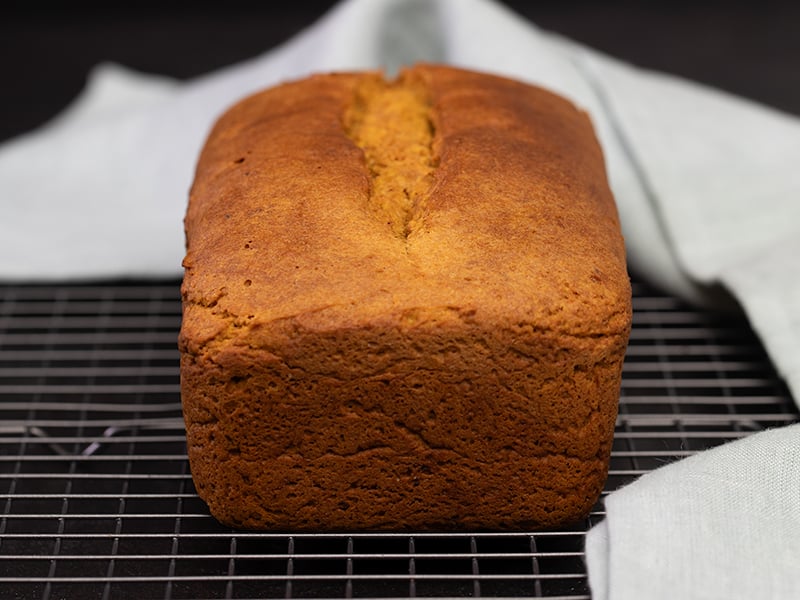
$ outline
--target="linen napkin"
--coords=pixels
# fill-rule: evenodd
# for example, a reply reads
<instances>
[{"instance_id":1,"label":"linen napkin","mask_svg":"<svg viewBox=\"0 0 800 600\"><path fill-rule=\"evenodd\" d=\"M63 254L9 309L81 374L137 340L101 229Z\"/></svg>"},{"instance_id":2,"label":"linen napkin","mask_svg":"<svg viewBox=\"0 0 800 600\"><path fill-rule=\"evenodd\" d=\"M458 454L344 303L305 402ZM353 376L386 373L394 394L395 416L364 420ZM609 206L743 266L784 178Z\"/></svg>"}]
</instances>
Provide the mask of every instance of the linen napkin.
<instances>
[{"instance_id":1,"label":"linen napkin","mask_svg":"<svg viewBox=\"0 0 800 600\"><path fill-rule=\"evenodd\" d=\"M607 518L587 533L586 549L593 600L626 599L649 600L698 599L750 600L755 599L800 599L800 432L800 424L759 433L692 456L642 476L636 482L609 495L605 502Z\"/></svg>"},{"instance_id":2,"label":"linen napkin","mask_svg":"<svg viewBox=\"0 0 800 600\"><path fill-rule=\"evenodd\" d=\"M247 61L187 82L134 73L116 65L98 65L84 93L55 121L0 148L0 280L16 281L179 276L183 249L182 219L198 152L214 120L232 102L263 87L319 71L383 67L389 73L415 61L442 62L518 78L565 95L590 113L605 153L610 182L618 204L632 270L662 288L695 303L721 307L720 288L739 302L797 401L800 397L800 119L676 77L640 69L538 28L491 0L343 0L311 27L279 47ZM752 589L796 592L788 567L800 557L796 543L784 536L771 538L784 546L757 545L748 557L758 568L743 570L742 557L750 540L769 541L758 531L796 532L800 505L797 467L798 429L788 428L728 446L664 468L608 496L607 519L588 535L587 558L592 589L599 598L658 597L642 591L637 583L660 580L687 583L674 598L725 597L734 584L721 588L709 573L734 581L747 574ZM683 508L674 531L652 536L661 496ZM705 543L726 545L730 553L708 554ZM744 534L734 539L720 531L725 523ZM628 586L630 570L638 570L635 582ZM698 497L692 485L708 491Z\"/></svg>"}]
</instances>

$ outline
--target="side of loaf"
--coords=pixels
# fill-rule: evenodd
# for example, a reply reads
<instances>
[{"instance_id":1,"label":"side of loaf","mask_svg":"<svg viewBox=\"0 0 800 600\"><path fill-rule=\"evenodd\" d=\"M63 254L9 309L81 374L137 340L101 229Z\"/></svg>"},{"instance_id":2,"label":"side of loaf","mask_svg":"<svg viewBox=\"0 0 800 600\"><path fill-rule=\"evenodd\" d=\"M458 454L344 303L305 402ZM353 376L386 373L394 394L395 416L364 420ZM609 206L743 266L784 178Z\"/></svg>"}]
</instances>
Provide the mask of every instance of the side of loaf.
<instances>
[{"instance_id":1,"label":"side of loaf","mask_svg":"<svg viewBox=\"0 0 800 600\"><path fill-rule=\"evenodd\" d=\"M437 65L415 65L390 82L375 72L321 74L268 89L236 104L215 124L199 160L185 220L187 245L180 340L182 397L191 470L197 491L218 520L233 527L285 531L519 529L550 527L583 518L597 501L607 476L623 362L631 324L631 293L616 208L607 183L603 157L588 117L566 100L544 90L501 77Z\"/></svg>"}]
</instances>

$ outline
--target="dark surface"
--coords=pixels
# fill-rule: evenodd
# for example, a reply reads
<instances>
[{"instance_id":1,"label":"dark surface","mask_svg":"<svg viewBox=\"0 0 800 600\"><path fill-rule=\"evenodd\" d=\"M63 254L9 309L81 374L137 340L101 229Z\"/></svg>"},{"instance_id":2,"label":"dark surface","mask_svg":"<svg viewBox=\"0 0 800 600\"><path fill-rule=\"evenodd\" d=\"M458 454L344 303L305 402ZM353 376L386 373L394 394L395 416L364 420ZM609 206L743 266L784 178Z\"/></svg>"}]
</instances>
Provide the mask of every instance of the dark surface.
<instances>
[{"instance_id":1,"label":"dark surface","mask_svg":"<svg viewBox=\"0 0 800 600\"><path fill-rule=\"evenodd\" d=\"M335 3L331 0L302 0L285 3L172 3L140 2L125 8L96 8L93 3L72 2L43 12L38 3L6 2L0 21L0 69L4 83L0 101L0 141L39 125L62 109L81 90L90 67L101 61L115 61L143 71L188 78L252 57L282 42L310 24ZM800 3L645 2L528 2L508 0L504 3L541 27L555 31L634 64L688 77L800 115Z\"/></svg>"}]
</instances>

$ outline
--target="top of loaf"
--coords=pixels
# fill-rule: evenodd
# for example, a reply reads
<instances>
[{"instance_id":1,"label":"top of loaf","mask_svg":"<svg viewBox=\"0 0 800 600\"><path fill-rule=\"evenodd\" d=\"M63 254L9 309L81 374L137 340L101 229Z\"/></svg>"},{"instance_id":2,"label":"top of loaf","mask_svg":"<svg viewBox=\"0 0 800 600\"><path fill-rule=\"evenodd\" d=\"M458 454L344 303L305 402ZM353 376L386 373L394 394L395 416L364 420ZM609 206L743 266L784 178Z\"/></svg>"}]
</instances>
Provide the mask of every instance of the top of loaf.
<instances>
[{"instance_id":1,"label":"top of loaf","mask_svg":"<svg viewBox=\"0 0 800 600\"><path fill-rule=\"evenodd\" d=\"M370 325L405 328L426 320L445 321L479 313L487 323L524 322L565 336L623 335L630 327L630 289L617 211L607 183L603 157L588 116L566 100L546 90L502 77L444 66L423 64L405 69L393 82L376 72L322 74L276 86L240 101L223 115L212 130L200 158L185 220L187 247L183 293L186 307L182 348L247 332L268 336L269 324L292 321L306 329L331 330ZM218 316L214 323L196 317L199 310Z\"/></svg>"}]
</instances>

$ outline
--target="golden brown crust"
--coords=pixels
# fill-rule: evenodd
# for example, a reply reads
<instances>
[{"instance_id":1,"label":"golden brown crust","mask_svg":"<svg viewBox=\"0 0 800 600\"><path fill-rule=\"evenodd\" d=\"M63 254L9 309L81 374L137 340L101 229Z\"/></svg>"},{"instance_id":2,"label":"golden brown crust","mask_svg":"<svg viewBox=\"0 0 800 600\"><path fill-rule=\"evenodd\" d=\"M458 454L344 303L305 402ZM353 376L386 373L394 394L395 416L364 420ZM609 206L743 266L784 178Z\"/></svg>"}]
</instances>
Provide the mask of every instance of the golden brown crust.
<instances>
[{"instance_id":1,"label":"golden brown crust","mask_svg":"<svg viewBox=\"0 0 800 600\"><path fill-rule=\"evenodd\" d=\"M183 290L184 318L180 337L182 389L192 474L199 492L219 520L238 527L329 530L370 529L516 528L548 526L579 518L594 505L606 477L623 357L630 328L630 290L616 209L606 181L603 159L588 118L566 101L546 91L506 79L445 67L419 64L388 85L377 72L321 75L274 88L241 101L218 121L201 155L186 217L187 249ZM414 152L371 154L370 144L384 147L395 134L379 130L381 121L408 117L353 118L353 105L377 89L400 94L378 98L386 114L415 115Z\"/></svg>"}]
</instances>

